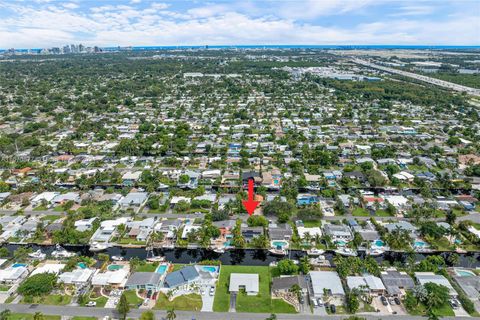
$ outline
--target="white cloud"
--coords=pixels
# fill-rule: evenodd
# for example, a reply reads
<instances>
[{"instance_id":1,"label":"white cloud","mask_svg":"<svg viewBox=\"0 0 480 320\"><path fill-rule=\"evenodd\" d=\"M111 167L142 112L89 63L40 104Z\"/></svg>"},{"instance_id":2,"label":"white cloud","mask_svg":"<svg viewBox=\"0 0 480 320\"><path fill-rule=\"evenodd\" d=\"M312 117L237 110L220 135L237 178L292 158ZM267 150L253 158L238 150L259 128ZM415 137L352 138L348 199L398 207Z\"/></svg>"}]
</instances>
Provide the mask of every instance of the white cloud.
<instances>
[{"instance_id":1,"label":"white cloud","mask_svg":"<svg viewBox=\"0 0 480 320\"><path fill-rule=\"evenodd\" d=\"M75 3L66 3L62 4L62 6L68 9L75 9L79 7L79 5Z\"/></svg>"},{"instance_id":2,"label":"white cloud","mask_svg":"<svg viewBox=\"0 0 480 320\"><path fill-rule=\"evenodd\" d=\"M425 8L403 6L402 12L411 14L394 17L376 17L365 23L352 24L348 27L336 25L323 26L321 19L305 21L297 18L302 10L307 16L328 15L365 9L369 1L348 1L347 5L341 6L339 1L308 1L289 13L283 13L287 6L293 6L292 2L283 3L269 11L264 8L255 14L251 14L252 10L251 4L231 5L227 3L201 5L189 10L174 10L166 3L154 3L142 8L134 5L115 5L109 4L97 7L92 7L85 11L54 3L38 7L16 5L0 3L14 14L0 20L0 47L15 47L20 48L57 46L74 42L82 42L87 45L113 46L120 45L181 45L290 44L425 44L476 45L480 44L480 21L477 13L470 11L453 13L438 20L417 19L417 15L429 10Z\"/></svg>"}]
</instances>

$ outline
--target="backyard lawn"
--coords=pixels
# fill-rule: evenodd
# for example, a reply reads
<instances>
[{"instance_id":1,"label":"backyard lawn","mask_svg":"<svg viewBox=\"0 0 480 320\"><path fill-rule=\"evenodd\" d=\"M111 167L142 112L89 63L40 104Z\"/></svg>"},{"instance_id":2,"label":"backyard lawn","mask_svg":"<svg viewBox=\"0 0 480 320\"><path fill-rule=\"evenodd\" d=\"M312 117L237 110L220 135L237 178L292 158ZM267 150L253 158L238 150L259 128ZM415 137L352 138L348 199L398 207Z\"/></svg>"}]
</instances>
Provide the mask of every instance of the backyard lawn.
<instances>
[{"instance_id":1,"label":"backyard lawn","mask_svg":"<svg viewBox=\"0 0 480 320\"><path fill-rule=\"evenodd\" d=\"M172 308L176 310L193 311L200 311L202 307L202 299L200 295L192 293L188 295L184 295L177 297L171 301L169 301L166 295L160 292L154 309L167 310Z\"/></svg>"},{"instance_id":2,"label":"backyard lawn","mask_svg":"<svg viewBox=\"0 0 480 320\"><path fill-rule=\"evenodd\" d=\"M228 290L230 275L232 273L258 273L260 282L259 287L259 294L256 296L249 296L245 294L239 294L237 297L236 311L239 312L276 313L295 313L294 307L281 300L275 299L271 299L270 289L271 277L270 268L265 266L222 266L214 300L213 310L217 312L227 312L229 308L230 296Z\"/></svg>"},{"instance_id":3,"label":"backyard lawn","mask_svg":"<svg viewBox=\"0 0 480 320\"><path fill-rule=\"evenodd\" d=\"M158 267L158 263L144 263L146 264L136 266L135 271L138 272L155 272L156 268Z\"/></svg>"}]
</instances>

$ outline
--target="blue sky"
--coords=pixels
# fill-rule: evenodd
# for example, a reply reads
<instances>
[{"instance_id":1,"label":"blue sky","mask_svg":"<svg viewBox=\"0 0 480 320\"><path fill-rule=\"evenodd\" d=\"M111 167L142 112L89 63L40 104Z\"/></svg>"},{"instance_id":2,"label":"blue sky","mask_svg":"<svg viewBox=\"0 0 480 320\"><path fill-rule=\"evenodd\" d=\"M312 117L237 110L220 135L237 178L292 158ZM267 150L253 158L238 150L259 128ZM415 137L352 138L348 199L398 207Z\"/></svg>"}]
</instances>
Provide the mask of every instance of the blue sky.
<instances>
[{"instance_id":1,"label":"blue sky","mask_svg":"<svg viewBox=\"0 0 480 320\"><path fill-rule=\"evenodd\" d=\"M351 44L446 45L480 45L480 0L436 0L432 1L372 0L343 0L213 1L197 1L106 0L102 1L78 0L65 1L51 0L0 0L0 48L40 48L75 43L104 46L200 45L217 45L332 44L347 45Z\"/></svg>"}]
</instances>

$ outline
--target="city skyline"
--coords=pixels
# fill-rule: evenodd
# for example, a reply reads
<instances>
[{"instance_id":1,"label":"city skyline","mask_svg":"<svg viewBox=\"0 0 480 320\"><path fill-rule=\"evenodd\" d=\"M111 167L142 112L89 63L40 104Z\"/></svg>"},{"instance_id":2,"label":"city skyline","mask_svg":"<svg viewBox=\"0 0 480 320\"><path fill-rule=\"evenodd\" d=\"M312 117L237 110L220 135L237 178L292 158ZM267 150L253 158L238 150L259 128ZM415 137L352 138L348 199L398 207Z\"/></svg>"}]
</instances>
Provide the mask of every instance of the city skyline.
<instances>
[{"instance_id":1,"label":"city skyline","mask_svg":"<svg viewBox=\"0 0 480 320\"><path fill-rule=\"evenodd\" d=\"M467 45L474 46L480 44L480 3L475 1L335 1L253 1L239 2L211 1L204 3L193 1L168 1L160 2L132 0L128 1L105 1L100 3L93 1L61 1L38 0L26 1L0 2L0 48L32 48L59 47L72 43L82 43L87 46L177 46L216 45L423 45Z\"/></svg>"}]
</instances>

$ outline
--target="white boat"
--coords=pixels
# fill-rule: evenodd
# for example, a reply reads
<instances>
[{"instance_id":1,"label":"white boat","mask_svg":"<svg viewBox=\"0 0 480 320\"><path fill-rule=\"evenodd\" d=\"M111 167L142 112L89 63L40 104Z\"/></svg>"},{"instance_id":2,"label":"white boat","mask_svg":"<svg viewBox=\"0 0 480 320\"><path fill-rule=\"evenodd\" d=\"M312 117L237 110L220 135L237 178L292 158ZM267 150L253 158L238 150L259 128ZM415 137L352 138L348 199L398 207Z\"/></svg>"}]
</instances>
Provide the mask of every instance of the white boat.
<instances>
[{"instance_id":1,"label":"white boat","mask_svg":"<svg viewBox=\"0 0 480 320\"><path fill-rule=\"evenodd\" d=\"M280 249L273 248L269 250L270 253L274 255L279 255L283 256L288 254L287 250L281 249Z\"/></svg>"},{"instance_id":2,"label":"white boat","mask_svg":"<svg viewBox=\"0 0 480 320\"><path fill-rule=\"evenodd\" d=\"M44 260L46 257L46 255L47 254L43 253L40 249L32 253L28 254L29 257L36 260Z\"/></svg>"},{"instance_id":3,"label":"white boat","mask_svg":"<svg viewBox=\"0 0 480 320\"><path fill-rule=\"evenodd\" d=\"M354 257L357 256L357 252L354 250L346 247L342 247L338 249L334 251L334 252L339 254L343 256L350 256Z\"/></svg>"},{"instance_id":4,"label":"white boat","mask_svg":"<svg viewBox=\"0 0 480 320\"><path fill-rule=\"evenodd\" d=\"M325 254L325 250L314 248L307 250L307 254L310 256L318 256L323 254L324 252Z\"/></svg>"},{"instance_id":5,"label":"white boat","mask_svg":"<svg viewBox=\"0 0 480 320\"><path fill-rule=\"evenodd\" d=\"M111 245L107 243L102 243L94 242L90 245L90 249L88 249L92 252L98 252L103 251L109 248Z\"/></svg>"},{"instance_id":6,"label":"white boat","mask_svg":"<svg viewBox=\"0 0 480 320\"><path fill-rule=\"evenodd\" d=\"M372 256L379 256L383 254L384 252L384 250L378 249L371 249L373 248L366 250L366 254Z\"/></svg>"},{"instance_id":7,"label":"white boat","mask_svg":"<svg viewBox=\"0 0 480 320\"><path fill-rule=\"evenodd\" d=\"M70 252L66 250L58 244L57 244L54 251L51 253L52 257L57 258L70 258L76 255L76 253L72 252Z\"/></svg>"},{"instance_id":8,"label":"white boat","mask_svg":"<svg viewBox=\"0 0 480 320\"><path fill-rule=\"evenodd\" d=\"M214 248L213 251L217 253L225 253L225 249L223 248Z\"/></svg>"},{"instance_id":9,"label":"white boat","mask_svg":"<svg viewBox=\"0 0 480 320\"><path fill-rule=\"evenodd\" d=\"M312 265L317 266L329 266L331 265L329 260L327 260L325 256L321 255L315 258L312 258L309 260Z\"/></svg>"},{"instance_id":10,"label":"white boat","mask_svg":"<svg viewBox=\"0 0 480 320\"><path fill-rule=\"evenodd\" d=\"M160 255L154 255L152 250L151 250L147 252L147 256L146 260L150 262L161 262L165 261L165 257Z\"/></svg>"},{"instance_id":11,"label":"white boat","mask_svg":"<svg viewBox=\"0 0 480 320\"><path fill-rule=\"evenodd\" d=\"M124 257L120 256L113 256L111 257L113 261L123 261L124 259Z\"/></svg>"}]
</instances>

